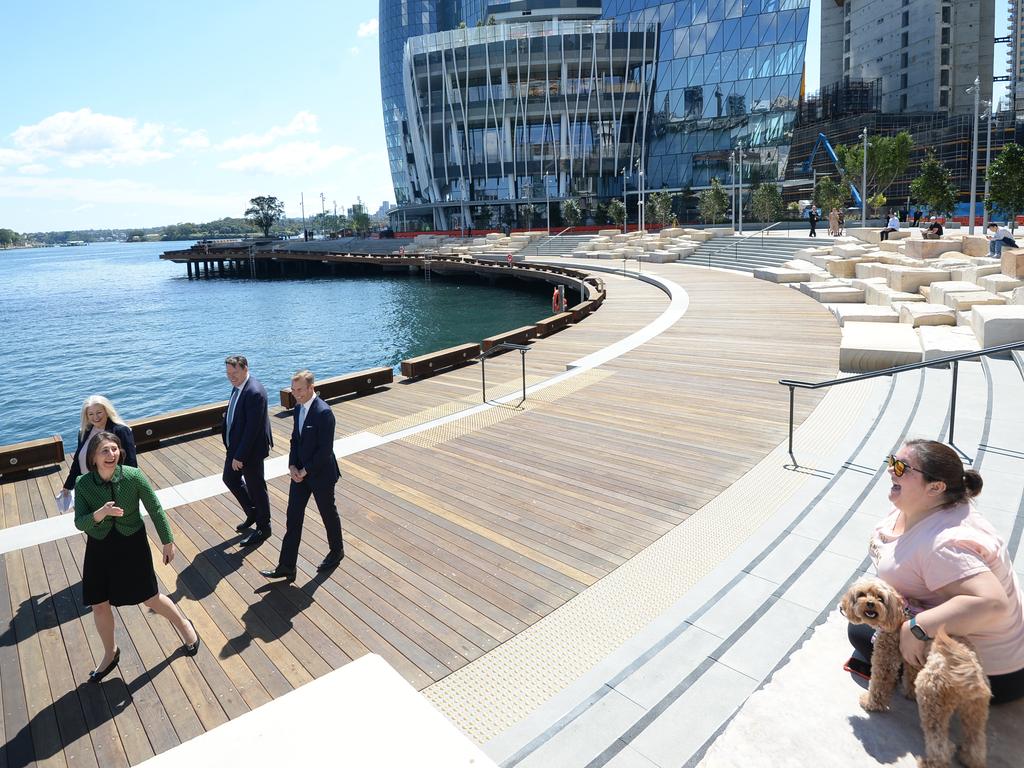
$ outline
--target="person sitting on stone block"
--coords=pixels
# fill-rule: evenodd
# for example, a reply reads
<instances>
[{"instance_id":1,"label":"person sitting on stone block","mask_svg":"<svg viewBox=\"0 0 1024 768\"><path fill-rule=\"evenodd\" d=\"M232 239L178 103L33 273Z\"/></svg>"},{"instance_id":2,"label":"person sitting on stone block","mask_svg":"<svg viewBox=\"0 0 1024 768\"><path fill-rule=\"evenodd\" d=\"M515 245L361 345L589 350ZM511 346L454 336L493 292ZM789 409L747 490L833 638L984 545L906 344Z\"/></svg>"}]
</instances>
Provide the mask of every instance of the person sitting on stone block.
<instances>
[{"instance_id":1,"label":"person sitting on stone block","mask_svg":"<svg viewBox=\"0 0 1024 768\"><path fill-rule=\"evenodd\" d=\"M942 225L938 220L934 220L922 235L924 239L940 239L942 236L944 231Z\"/></svg>"},{"instance_id":2,"label":"person sitting on stone block","mask_svg":"<svg viewBox=\"0 0 1024 768\"><path fill-rule=\"evenodd\" d=\"M989 255L995 257L1000 257L1002 248L1005 247L1017 248L1018 247L1009 229L1005 227L1001 227L995 223L988 224L989 250Z\"/></svg>"}]
</instances>

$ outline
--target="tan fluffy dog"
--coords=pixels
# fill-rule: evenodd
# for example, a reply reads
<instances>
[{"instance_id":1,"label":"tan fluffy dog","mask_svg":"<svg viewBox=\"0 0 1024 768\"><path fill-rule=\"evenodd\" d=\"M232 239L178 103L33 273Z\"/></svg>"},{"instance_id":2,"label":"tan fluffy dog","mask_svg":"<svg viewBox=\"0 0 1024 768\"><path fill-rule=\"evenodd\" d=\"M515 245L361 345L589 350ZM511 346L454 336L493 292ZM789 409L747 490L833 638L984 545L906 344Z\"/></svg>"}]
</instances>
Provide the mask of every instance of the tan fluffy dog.
<instances>
[{"instance_id":1,"label":"tan fluffy dog","mask_svg":"<svg viewBox=\"0 0 1024 768\"><path fill-rule=\"evenodd\" d=\"M956 711L960 714L963 736L959 757L966 768L983 768L986 764L986 729L991 692L988 680L973 647L964 639L950 637L941 629L931 643L925 666L919 670L904 663L899 650L900 629L907 616L904 599L896 590L878 578L864 578L853 584L842 599L841 610L850 622L867 624L876 630L868 692L861 696L860 703L866 711L884 711L888 709L902 666L904 690L908 698L916 698L925 741L926 756L918 761L920 768L936 768L950 766L955 748L948 736L951 717Z\"/></svg>"}]
</instances>

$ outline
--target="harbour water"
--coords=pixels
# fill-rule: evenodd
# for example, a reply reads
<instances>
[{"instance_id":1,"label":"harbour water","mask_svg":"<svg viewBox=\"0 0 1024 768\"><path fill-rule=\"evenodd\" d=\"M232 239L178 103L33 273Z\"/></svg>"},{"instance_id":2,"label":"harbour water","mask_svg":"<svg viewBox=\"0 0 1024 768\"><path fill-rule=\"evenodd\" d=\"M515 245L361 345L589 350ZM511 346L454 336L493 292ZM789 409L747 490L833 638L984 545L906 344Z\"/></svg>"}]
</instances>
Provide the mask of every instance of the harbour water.
<instances>
[{"instance_id":1,"label":"harbour water","mask_svg":"<svg viewBox=\"0 0 1024 768\"><path fill-rule=\"evenodd\" d=\"M481 338L539 320L551 312L546 290L435 280L426 283L420 275L347 276L266 280L231 278L188 280L184 266L159 260L159 254L191 243L97 243L79 248L48 248L0 251L0 389L5 401L0 409L0 446L61 433L67 450L74 450L82 398L95 392L108 396L126 420L227 399L229 387L224 375L223 357L234 352L248 356L252 373L265 384L273 401L295 370L306 366L322 377L383 365L396 366L402 359Z\"/></svg>"}]
</instances>

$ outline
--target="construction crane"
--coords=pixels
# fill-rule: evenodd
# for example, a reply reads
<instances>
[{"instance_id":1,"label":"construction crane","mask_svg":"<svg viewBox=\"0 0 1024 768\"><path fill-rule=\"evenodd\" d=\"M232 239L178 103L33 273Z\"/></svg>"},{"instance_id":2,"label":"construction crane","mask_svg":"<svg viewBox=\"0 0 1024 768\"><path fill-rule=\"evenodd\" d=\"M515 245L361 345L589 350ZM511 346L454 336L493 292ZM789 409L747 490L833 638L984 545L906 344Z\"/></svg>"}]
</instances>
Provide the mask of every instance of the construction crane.
<instances>
[{"instance_id":1,"label":"construction crane","mask_svg":"<svg viewBox=\"0 0 1024 768\"><path fill-rule=\"evenodd\" d=\"M809 157L801 166L803 173L808 174L812 173L812 167L814 159L819 148L823 147L827 154L835 164L841 174L843 171L833 147L824 133L819 133L817 140ZM850 183L850 190L857 207L862 207L862 200L860 192L854 184Z\"/></svg>"}]
</instances>

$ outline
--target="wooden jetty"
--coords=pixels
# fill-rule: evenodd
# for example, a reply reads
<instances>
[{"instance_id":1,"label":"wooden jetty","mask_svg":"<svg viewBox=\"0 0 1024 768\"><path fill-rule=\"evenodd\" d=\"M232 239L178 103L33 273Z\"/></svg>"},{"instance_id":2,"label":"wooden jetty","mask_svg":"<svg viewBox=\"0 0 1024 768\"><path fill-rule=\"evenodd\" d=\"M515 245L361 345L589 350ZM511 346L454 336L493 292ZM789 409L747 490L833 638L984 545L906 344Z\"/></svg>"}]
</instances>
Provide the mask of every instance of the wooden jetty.
<instances>
[{"instance_id":1,"label":"wooden jetty","mask_svg":"<svg viewBox=\"0 0 1024 768\"><path fill-rule=\"evenodd\" d=\"M194 737L370 652L380 654L417 689L441 679L516 635L606 575L718 495L786 437L788 399L777 378L826 379L837 373L839 332L831 316L817 303L789 289L732 274L670 266L689 294L689 311L667 331L625 355L532 397L520 408L500 407L345 457L337 492L347 546L342 566L327 576L314 571L327 546L315 513L306 520L296 583L268 586L257 570L275 565L284 525L287 476L269 482L275 534L259 548L242 554L234 528L241 515L228 493L181 505L169 511L180 556L169 566L157 566L162 585L195 623L204 645L195 659L177 653L180 642L166 622L136 607L118 610L117 640L122 650L121 669L98 686L80 685L103 654L89 613L79 599L84 537L77 535L0 554L0 695L3 701L1 765L132 765ZM412 384L394 383L369 395L332 401L341 435L367 432L381 436L477 405L480 400L479 366L470 364ZM563 372L569 363L626 337L661 315L668 301L656 286L608 274L608 301L584 322L532 343L526 365L531 383ZM140 456L140 466L159 488L221 473L224 452L218 435L173 439ZM57 515L53 500L67 469L32 470L24 479L0 482L0 524L6 529ZM513 393L520 385L519 355L504 355L487 362L488 394ZM271 407L277 457L287 448L291 412ZM804 419L820 396L809 394L798 402L797 421Z\"/></svg>"}]
</instances>

